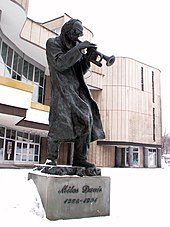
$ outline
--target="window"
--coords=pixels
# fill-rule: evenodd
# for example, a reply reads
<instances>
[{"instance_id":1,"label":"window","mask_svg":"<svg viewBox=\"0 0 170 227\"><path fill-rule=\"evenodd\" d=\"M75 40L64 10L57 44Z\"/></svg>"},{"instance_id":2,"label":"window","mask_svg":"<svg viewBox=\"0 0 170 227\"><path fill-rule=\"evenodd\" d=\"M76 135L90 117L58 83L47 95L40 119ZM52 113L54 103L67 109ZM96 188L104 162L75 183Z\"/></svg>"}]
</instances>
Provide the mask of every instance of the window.
<instances>
[{"instance_id":1,"label":"window","mask_svg":"<svg viewBox=\"0 0 170 227\"><path fill-rule=\"evenodd\" d=\"M155 141L155 108L153 108L153 141Z\"/></svg>"},{"instance_id":2,"label":"window","mask_svg":"<svg viewBox=\"0 0 170 227\"><path fill-rule=\"evenodd\" d=\"M1 55L4 62L6 65L7 51L7 47L8 47L6 43L3 42Z\"/></svg>"},{"instance_id":3,"label":"window","mask_svg":"<svg viewBox=\"0 0 170 227\"><path fill-rule=\"evenodd\" d=\"M157 152L156 148L149 148L148 151L148 166L151 167L156 167L157 165Z\"/></svg>"},{"instance_id":4,"label":"window","mask_svg":"<svg viewBox=\"0 0 170 227\"><path fill-rule=\"evenodd\" d=\"M17 132L17 138L16 155L16 161L23 162L37 162L39 161L40 145L40 136L38 135L31 134L23 132Z\"/></svg>"},{"instance_id":5,"label":"window","mask_svg":"<svg viewBox=\"0 0 170 227\"><path fill-rule=\"evenodd\" d=\"M137 147L127 147L129 148L125 148L125 166L131 166L138 167L140 163L139 162L139 148Z\"/></svg>"},{"instance_id":6,"label":"window","mask_svg":"<svg viewBox=\"0 0 170 227\"><path fill-rule=\"evenodd\" d=\"M9 47L8 47L8 51L7 64L10 68L12 64L13 50Z\"/></svg>"},{"instance_id":7,"label":"window","mask_svg":"<svg viewBox=\"0 0 170 227\"><path fill-rule=\"evenodd\" d=\"M1 36L0 39L0 52L1 52L2 40Z\"/></svg>"},{"instance_id":8,"label":"window","mask_svg":"<svg viewBox=\"0 0 170 227\"><path fill-rule=\"evenodd\" d=\"M11 139L15 139L16 131L11 129L7 129L6 132L6 138Z\"/></svg>"},{"instance_id":9,"label":"window","mask_svg":"<svg viewBox=\"0 0 170 227\"><path fill-rule=\"evenodd\" d=\"M143 67L141 67L141 90L144 91L144 78L143 71Z\"/></svg>"},{"instance_id":10,"label":"window","mask_svg":"<svg viewBox=\"0 0 170 227\"><path fill-rule=\"evenodd\" d=\"M24 60L23 73L24 79L25 77L24 82L26 78L27 78L28 72L28 62Z\"/></svg>"},{"instance_id":11,"label":"window","mask_svg":"<svg viewBox=\"0 0 170 227\"><path fill-rule=\"evenodd\" d=\"M154 91L155 93L154 88L154 72L152 70L152 101L154 104L155 100L155 96Z\"/></svg>"},{"instance_id":12,"label":"window","mask_svg":"<svg viewBox=\"0 0 170 227\"><path fill-rule=\"evenodd\" d=\"M25 60L15 51L4 42L3 42L1 38L0 39L1 60L1 75L21 81L33 85L33 92L32 99L33 101L43 103L44 89L45 74L42 70Z\"/></svg>"},{"instance_id":13,"label":"window","mask_svg":"<svg viewBox=\"0 0 170 227\"><path fill-rule=\"evenodd\" d=\"M28 80L33 81L33 74L34 66L31 64L29 64L28 76Z\"/></svg>"},{"instance_id":14,"label":"window","mask_svg":"<svg viewBox=\"0 0 170 227\"><path fill-rule=\"evenodd\" d=\"M3 160L3 156L4 144L4 139L0 138L0 160Z\"/></svg>"},{"instance_id":15,"label":"window","mask_svg":"<svg viewBox=\"0 0 170 227\"><path fill-rule=\"evenodd\" d=\"M3 127L0 126L0 161L9 160L7 161L20 162L25 162L29 163L31 162L36 163L34 162L39 162L40 150L40 145L41 139L39 135L28 133L26 132L16 131L12 129Z\"/></svg>"},{"instance_id":16,"label":"window","mask_svg":"<svg viewBox=\"0 0 170 227\"><path fill-rule=\"evenodd\" d=\"M4 137L5 135L5 128L4 127L0 127L0 137Z\"/></svg>"}]
</instances>

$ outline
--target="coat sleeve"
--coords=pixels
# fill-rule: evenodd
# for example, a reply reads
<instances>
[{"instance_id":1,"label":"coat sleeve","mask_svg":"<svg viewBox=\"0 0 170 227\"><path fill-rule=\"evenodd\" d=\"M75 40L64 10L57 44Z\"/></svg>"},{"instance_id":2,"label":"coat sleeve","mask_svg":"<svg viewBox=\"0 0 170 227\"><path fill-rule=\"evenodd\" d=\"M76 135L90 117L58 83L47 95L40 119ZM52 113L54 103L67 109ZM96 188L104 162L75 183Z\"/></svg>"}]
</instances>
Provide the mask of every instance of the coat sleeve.
<instances>
[{"instance_id":1,"label":"coat sleeve","mask_svg":"<svg viewBox=\"0 0 170 227\"><path fill-rule=\"evenodd\" d=\"M57 71L62 72L66 70L72 66L78 61L82 58L83 54L81 52L76 46L69 50L68 52L64 53L63 53L61 48L60 45L56 45L50 38L47 42L46 47L47 58L49 63L53 65L52 66L56 68Z\"/></svg>"}]
</instances>

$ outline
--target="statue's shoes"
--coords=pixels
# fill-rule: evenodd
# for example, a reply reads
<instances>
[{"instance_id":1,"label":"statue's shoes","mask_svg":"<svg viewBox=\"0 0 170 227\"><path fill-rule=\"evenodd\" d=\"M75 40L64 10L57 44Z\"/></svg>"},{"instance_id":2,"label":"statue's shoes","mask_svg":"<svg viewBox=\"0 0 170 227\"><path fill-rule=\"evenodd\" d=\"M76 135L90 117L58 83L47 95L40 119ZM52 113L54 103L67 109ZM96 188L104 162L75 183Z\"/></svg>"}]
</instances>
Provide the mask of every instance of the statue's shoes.
<instances>
[{"instance_id":1,"label":"statue's shoes","mask_svg":"<svg viewBox=\"0 0 170 227\"><path fill-rule=\"evenodd\" d=\"M55 160L53 160L47 159L45 163L45 165L51 165L56 166L57 165Z\"/></svg>"},{"instance_id":2,"label":"statue's shoes","mask_svg":"<svg viewBox=\"0 0 170 227\"><path fill-rule=\"evenodd\" d=\"M81 161L73 161L72 167L73 166L75 166L89 168L95 168L95 165L92 163L88 162L85 160Z\"/></svg>"}]
</instances>

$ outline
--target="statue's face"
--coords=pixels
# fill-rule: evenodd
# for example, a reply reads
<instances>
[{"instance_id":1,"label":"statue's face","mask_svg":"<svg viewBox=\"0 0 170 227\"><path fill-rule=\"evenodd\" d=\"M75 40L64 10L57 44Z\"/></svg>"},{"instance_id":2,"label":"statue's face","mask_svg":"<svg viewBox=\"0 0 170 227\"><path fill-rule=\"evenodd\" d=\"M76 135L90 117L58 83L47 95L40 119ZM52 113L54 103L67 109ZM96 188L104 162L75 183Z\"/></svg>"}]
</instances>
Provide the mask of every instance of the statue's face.
<instances>
[{"instance_id":1,"label":"statue's face","mask_svg":"<svg viewBox=\"0 0 170 227\"><path fill-rule=\"evenodd\" d=\"M67 35L68 35L69 39L75 42L77 41L79 37L83 36L83 27L81 23L79 22L75 22L73 25L72 29L71 29Z\"/></svg>"}]
</instances>

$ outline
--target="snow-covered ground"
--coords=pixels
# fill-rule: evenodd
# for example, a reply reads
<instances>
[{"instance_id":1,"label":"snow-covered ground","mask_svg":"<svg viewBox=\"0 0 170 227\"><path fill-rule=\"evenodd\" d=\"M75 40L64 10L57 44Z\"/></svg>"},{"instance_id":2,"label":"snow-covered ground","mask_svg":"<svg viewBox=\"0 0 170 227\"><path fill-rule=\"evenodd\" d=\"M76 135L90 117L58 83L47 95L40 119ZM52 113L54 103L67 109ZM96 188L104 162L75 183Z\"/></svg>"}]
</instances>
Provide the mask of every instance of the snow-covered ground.
<instances>
[{"instance_id":1,"label":"snow-covered ground","mask_svg":"<svg viewBox=\"0 0 170 227\"><path fill-rule=\"evenodd\" d=\"M163 163L163 168L157 169L131 168L102 168L102 176L111 176L111 216L76 219L50 221L46 219L44 210L38 193L35 185L32 180L27 180L28 173L30 170L26 169L22 170L18 169L0 169L0 226L10 227L13 226L28 226L35 227L33 226L49 227L53 226L66 227L66 226L73 227L97 226L98 225L103 226L126 227L153 227L157 226L162 227L170 227L170 218L169 214L170 210L170 168Z\"/></svg>"}]
</instances>

